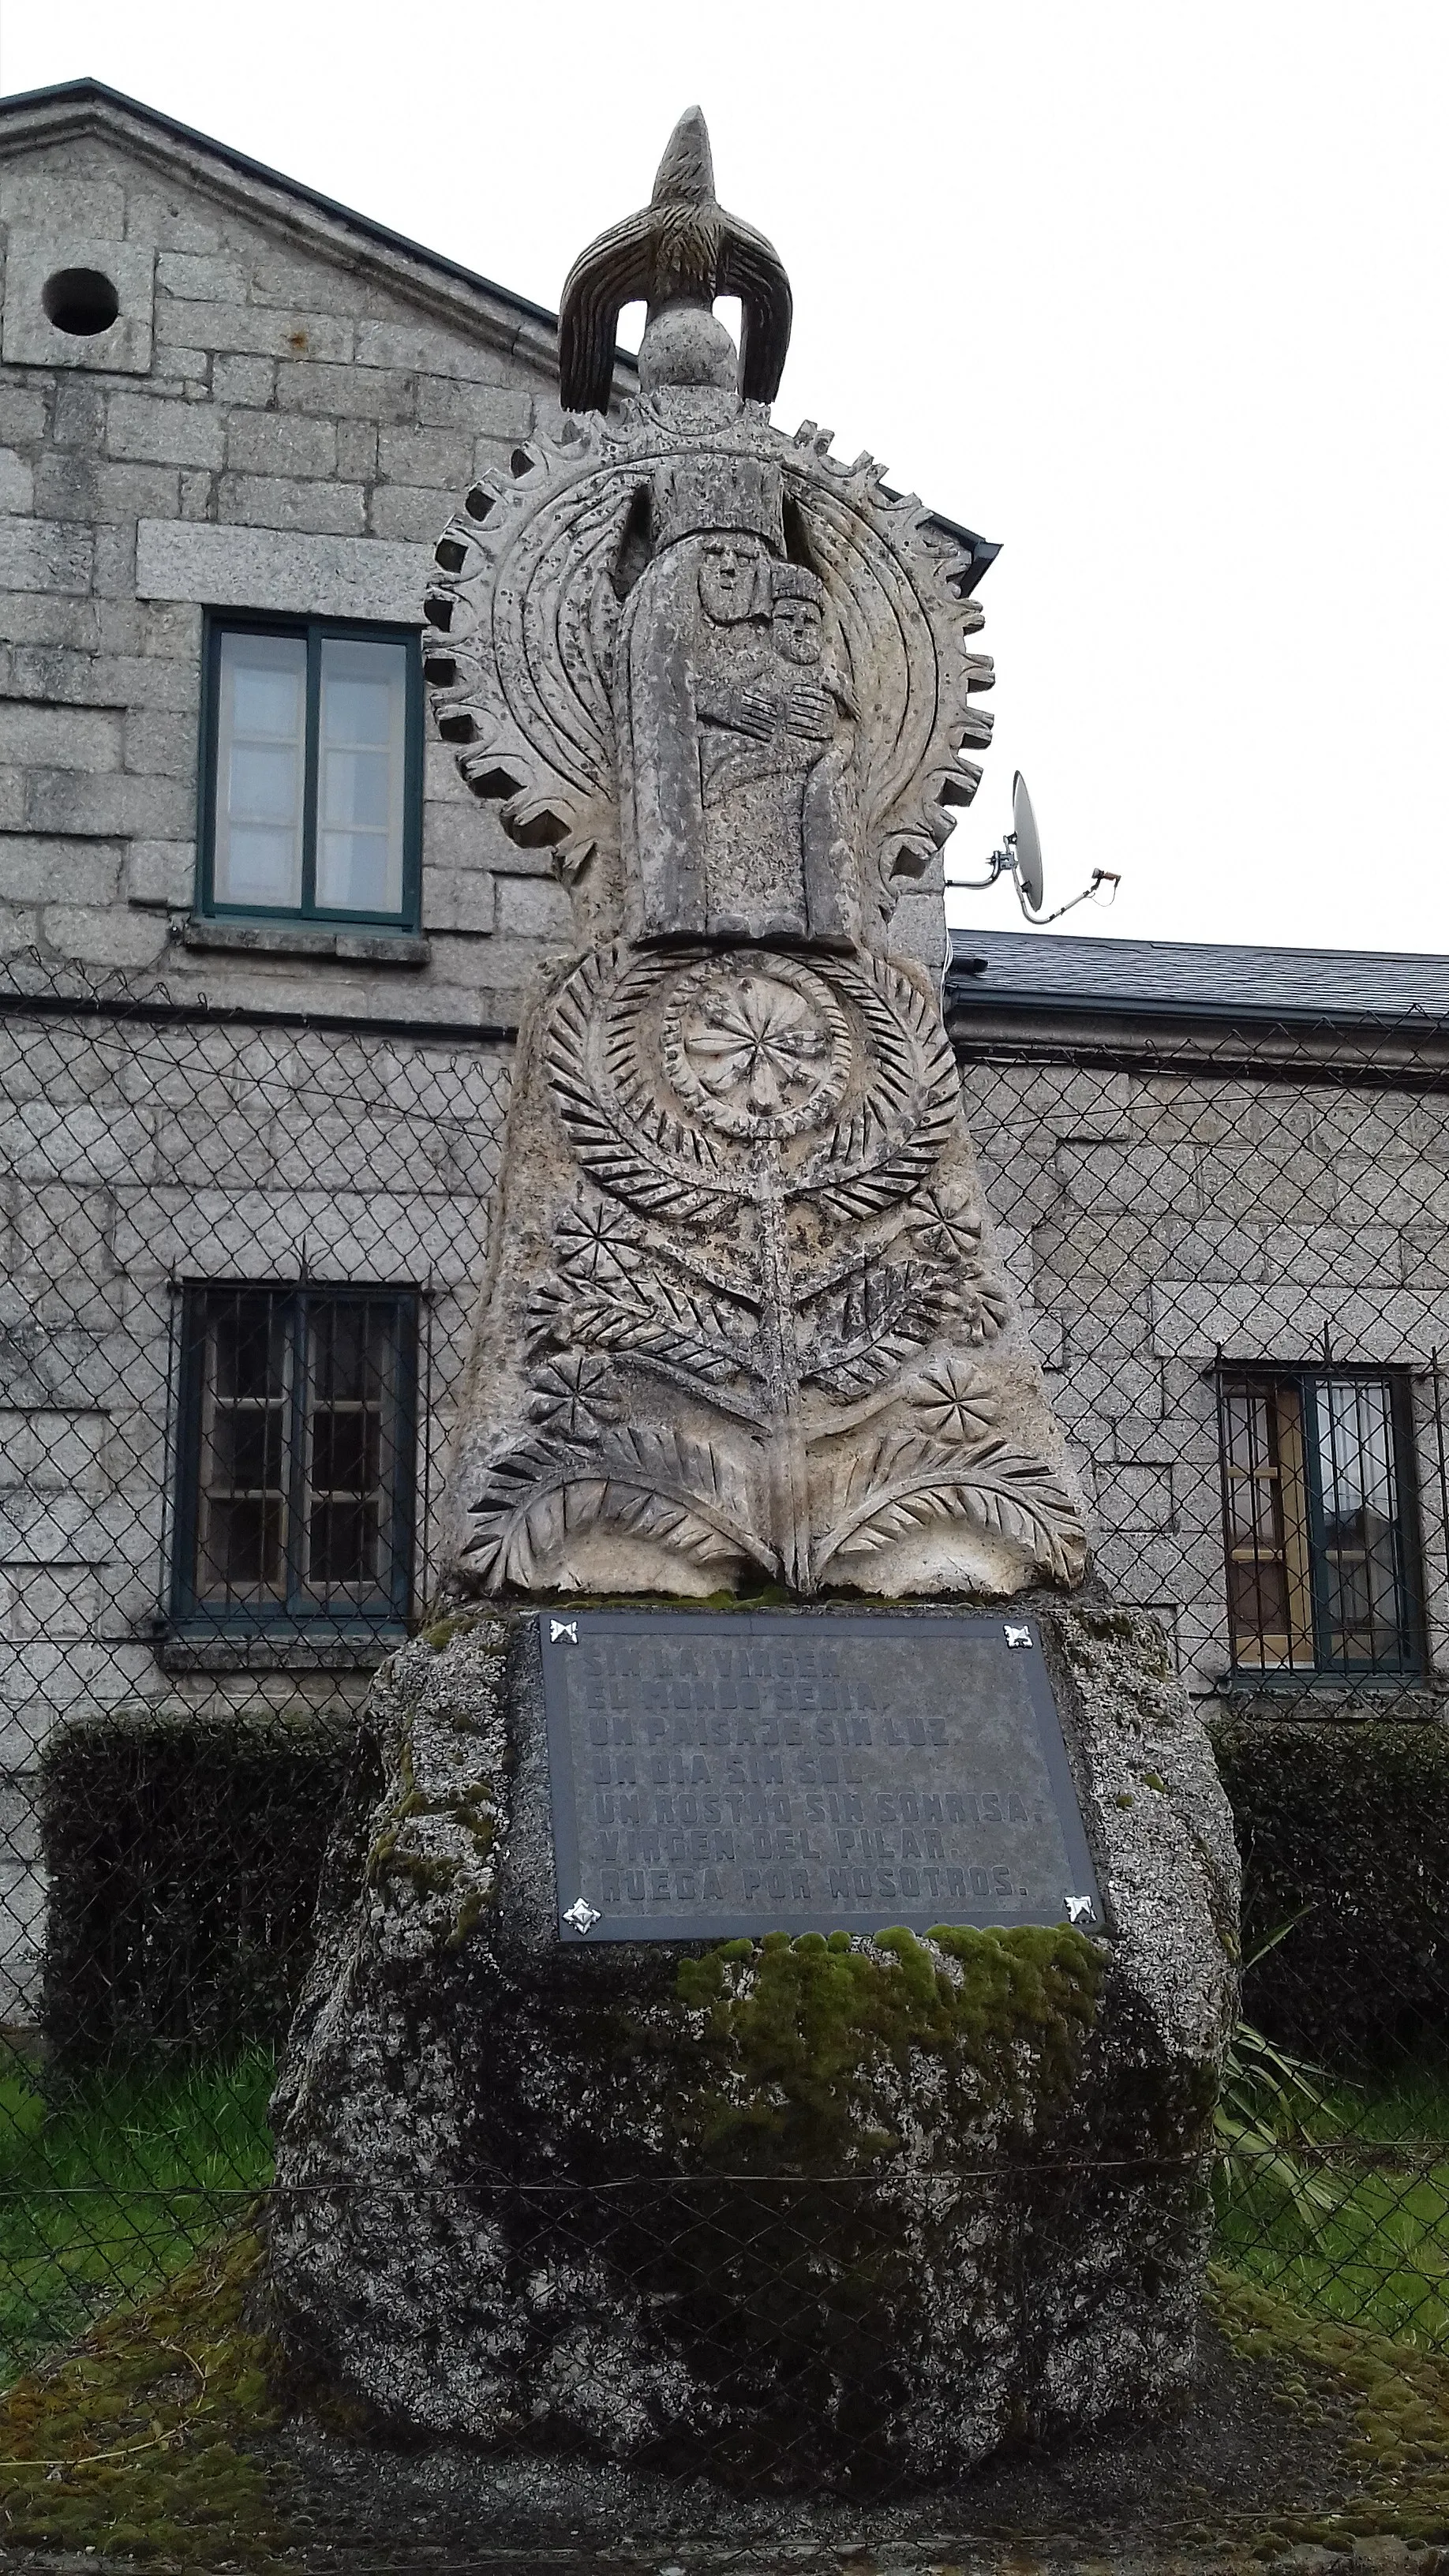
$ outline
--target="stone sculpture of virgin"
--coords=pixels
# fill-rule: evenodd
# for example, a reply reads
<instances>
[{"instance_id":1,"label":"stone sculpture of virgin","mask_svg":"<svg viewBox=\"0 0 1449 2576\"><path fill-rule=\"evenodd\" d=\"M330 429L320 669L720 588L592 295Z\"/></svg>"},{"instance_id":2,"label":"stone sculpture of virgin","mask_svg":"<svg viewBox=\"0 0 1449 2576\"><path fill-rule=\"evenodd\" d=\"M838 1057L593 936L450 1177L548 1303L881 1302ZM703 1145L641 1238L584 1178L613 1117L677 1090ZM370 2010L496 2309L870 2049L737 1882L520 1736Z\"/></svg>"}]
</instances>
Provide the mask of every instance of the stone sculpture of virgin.
<instances>
[{"instance_id":1,"label":"stone sculpture of virgin","mask_svg":"<svg viewBox=\"0 0 1449 2576\"><path fill-rule=\"evenodd\" d=\"M980 620L970 591L990 553L886 489L870 458L842 468L812 429L785 439L768 417L789 334L790 291L771 245L719 207L698 112L676 129L649 206L593 243L566 281L560 323L561 440L538 440L470 494L439 547L427 666L466 777L522 842L548 841L578 901L578 955L552 979L523 1038L489 1274L451 1476L458 1578L472 1587L697 1593L773 1580L804 1597L846 1584L888 1595L1072 1580L1085 1550L1078 1502L1030 1347L994 1257L938 998L943 923L936 852L977 775L963 751L986 732L970 701L992 675L964 641ZM616 315L633 298L649 303L636 393L611 412ZM727 294L744 309L739 351L710 307Z\"/></svg>"},{"instance_id":2,"label":"stone sculpture of virgin","mask_svg":"<svg viewBox=\"0 0 1449 2576\"><path fill-rule=\"evenodd\" d=\"M641 938L803 942L847 947L859 923L859 862L853 836L851 697L827 658L825 586L813 569L785 561L779 471L731 459L732 471L704 475L660 475L649 492L655 516L653 557L625 606L615 657L615 714L620 776L621 847L627 887L636 894Z\"/></svg>"}]
</instances>

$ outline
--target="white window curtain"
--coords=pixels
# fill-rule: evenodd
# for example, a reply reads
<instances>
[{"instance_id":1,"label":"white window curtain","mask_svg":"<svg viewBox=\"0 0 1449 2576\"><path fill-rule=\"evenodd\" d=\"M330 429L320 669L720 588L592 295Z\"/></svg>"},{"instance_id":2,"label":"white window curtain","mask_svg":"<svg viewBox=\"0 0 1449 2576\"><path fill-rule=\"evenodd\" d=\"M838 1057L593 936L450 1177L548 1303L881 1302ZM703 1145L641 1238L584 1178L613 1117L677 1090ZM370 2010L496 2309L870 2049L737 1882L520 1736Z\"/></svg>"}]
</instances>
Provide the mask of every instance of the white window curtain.
<instances>
[{"instance_id":1,"label":"white window curtain","mask_svg":"<svg viewBox=\"0 0 1449 2576\"><path fill-rule=\"evenodd\" d=\"M302 902L307 649L304 637L229 632L221 637L214 869L214 897L219 903L297 909Z\"/></svg>"},{"instance_id":2,"label":"white window curtain","mask_svg":"<svg viewBox=\"0 0 1449 2576\"><path fill-rule=\"evenodd\" d=\"M406 653L402 644L323 637L321 649L316 901L318 908L394 914L402 907Z\"/></svg>"}]
</instances>

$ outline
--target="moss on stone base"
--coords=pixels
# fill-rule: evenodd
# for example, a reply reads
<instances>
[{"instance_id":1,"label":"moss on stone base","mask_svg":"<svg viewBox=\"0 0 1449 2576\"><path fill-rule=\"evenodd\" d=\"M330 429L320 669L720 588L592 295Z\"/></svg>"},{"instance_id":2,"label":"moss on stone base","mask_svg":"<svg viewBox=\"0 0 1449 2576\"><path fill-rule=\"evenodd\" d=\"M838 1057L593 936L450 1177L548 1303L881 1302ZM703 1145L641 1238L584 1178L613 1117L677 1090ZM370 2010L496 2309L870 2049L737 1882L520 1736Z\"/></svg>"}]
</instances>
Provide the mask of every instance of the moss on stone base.
<instances>
[{"instance_id":1,"label":"moss on stone base","mask_svg":"<svg viewBox=\"0 0 1449 2576\"><path fill-rule=\"evenodd\" d=\"M1104 1971L1103 1955L1083 1936L1066 1928L993 1931L938 1926L924 1943L904 1928L883 1931L865 1945L843 1933L733 1941L679 1966L675 1992L691 2020L712 2079L688 2104L706 2153L809 2172L897 2155L904 2149L896 2109L919 2127L922 2104L911 2092L912 2059L933 2061L942 2143L961 2140L961 2121L1054 2111L1070 2092L1083 2040L1092 2022Z\"/></svg>"},{"instance_id":2,"label":"moss on stone base","mask_svg":"<svg viewBox=\"0 0 1449 2576\"><path fill-rule=\"evenodd\" d=\"M236 2566L292 2576L336 2487L313 2496L299 2467L282 2484L251 2448L262 2449L277 2420L270 2345L243 2322L260 2261L259 2239L244 2232L211 2248L153 2299L108 2319L67 2352L21 2380L0 2399L0 2508L7 2545L87 2551L183 2571ZM1193 2564L1274 2560L1290 2542L1316 2542L1347 2553L1365 2535L1396 2535L1410 2542L1449 2543L1449 2359L1296 2310L1219 2267L1212 2276L1209 2310L1253 2380L1237 2399L1239 2413L1276 2402L1306 2424L1341 2422L1345 2399L1357 2419L1344 2477L1332 2476L1321 2508L1223 2510L1187 2526L1170 2513L1158 2536L1175 2567L1190 2540ZM374 2460L362 2423L329 2418L329 2429L347 2445L345 2480L379 2496L378 2514L397 2512L392 2469L385 2489L371 2486ZM994 2530L995 2511L959 2488L951 2500L933 2499L931 2531ZM1009 2532L1017 2547L1050 2540L1060 2516L1044 2495L1045 2512L1015 2517ZM1111 2551L1114 2510L1094 2502L1093 2547ZM717 2495L708 2502L712 2529L729 2516ZM914 2537L919 2520L907 2504L900 2536ZM485 2454L481 2471L491 2491L499 2461ZM666 2546L677 2557L678 2527L671 2523Z\"/></svg>"}]
</instances>

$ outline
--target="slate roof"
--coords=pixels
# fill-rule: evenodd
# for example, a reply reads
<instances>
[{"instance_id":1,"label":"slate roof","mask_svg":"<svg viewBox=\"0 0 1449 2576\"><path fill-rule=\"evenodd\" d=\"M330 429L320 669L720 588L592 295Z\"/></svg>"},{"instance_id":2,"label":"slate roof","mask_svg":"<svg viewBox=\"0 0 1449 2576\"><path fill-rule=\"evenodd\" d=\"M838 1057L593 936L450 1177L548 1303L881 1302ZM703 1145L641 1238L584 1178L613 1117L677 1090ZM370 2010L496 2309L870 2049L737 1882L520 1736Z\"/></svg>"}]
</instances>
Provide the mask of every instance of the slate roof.
<instances>
[{"instance_id":1,"label":"slate roof","mask_svg":"<svg viewBox=\"0 0 1449 2576\"><path fill-rule=\"evenodd\" d=\"M1294 949L1221 943L1141 941L971 929L954 931L946 991L952 1011L968 1014L974 1006L1041 1016L1082 1015L1143 1018L1357 1022L1414 1016L1434 1025L1449 1025L1449 957L1349 950Z\"/></svg>"}]
</instances>

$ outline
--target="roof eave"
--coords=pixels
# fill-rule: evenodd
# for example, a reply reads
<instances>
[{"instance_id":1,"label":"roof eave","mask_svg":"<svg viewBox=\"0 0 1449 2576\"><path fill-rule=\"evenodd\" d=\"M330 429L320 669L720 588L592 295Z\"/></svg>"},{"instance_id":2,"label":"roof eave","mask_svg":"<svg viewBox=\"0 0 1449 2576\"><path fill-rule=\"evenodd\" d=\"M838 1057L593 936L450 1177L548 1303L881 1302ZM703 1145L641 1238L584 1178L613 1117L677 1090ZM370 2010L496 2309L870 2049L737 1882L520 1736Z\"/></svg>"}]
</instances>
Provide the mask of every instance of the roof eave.
<instances>
[{"instance_id":1,"label":"roof eave","mask_svg":"<svg viewBox=\"0 0 1449 2576\"><path fill-rule=\"evenodd\" d=\"M545 308L240 151L94 79L87 78L0 98L0 157L78 135L95 134L114 140L155 166L184 171L190 183L368 271L398 292L554 379L557 365L557 317ZM621 391L632 389L635 361L623 351L615 353Z\"/></svg>"},{"instance_id":2,"label":"roof eave","mask_svg":"<svg viewBox=\"0 0 1449 2576\"><path fill-rule=\"evenodd\" d=\"M320 229L333 256L342 245L392 285L457 322L461 313L493 345L536 366L553 383L557 380L557 314L258 160L94 78L89 77L0 97L0 154L84 133L107 134L154 163L185 167L193 182L252 208L259 192L267 198L272 219L315 240ZM1000 548L941 513L930 512L932 523L968 554L972 569L962 595L975 588ZM637 361L631 352L615 347L615 400L637 391ZM312 222L298 225L297 210L305 208Z\"/></svg>"}]
</instances>

